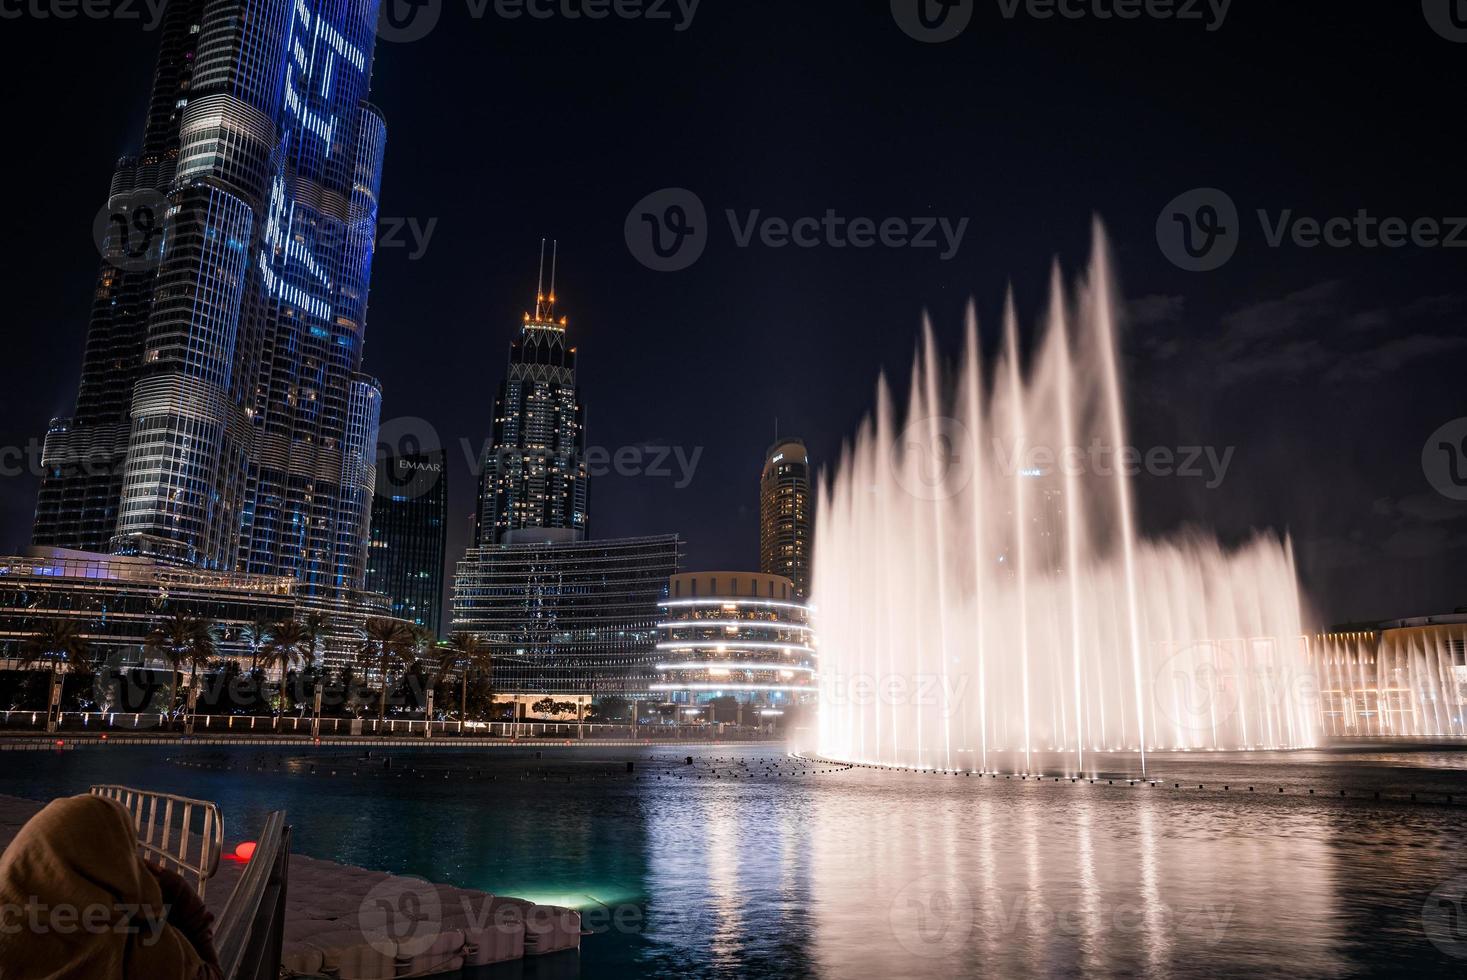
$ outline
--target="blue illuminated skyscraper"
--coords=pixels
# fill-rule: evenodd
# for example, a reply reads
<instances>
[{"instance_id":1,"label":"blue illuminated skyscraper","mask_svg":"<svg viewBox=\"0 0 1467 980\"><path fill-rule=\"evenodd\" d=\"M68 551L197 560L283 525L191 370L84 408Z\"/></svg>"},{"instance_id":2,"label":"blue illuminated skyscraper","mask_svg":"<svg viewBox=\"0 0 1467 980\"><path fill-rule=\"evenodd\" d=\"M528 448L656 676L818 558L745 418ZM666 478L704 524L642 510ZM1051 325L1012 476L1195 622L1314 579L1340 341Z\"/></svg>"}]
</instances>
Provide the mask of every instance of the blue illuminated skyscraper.
<instances>
[{"instance_id":1,"label":"blue illuminated skyscraper","mask_svg":"<svg viewBox=\"0 0 1467 980\"><path fill-rule=\"evenodd\" d=\"M378 4L375 0L181 0L169 3L143 158L120 165L111 204L120 217L105 238L102 284L117 291L95 306L76 418L53 421L47 441L35 543L98 548L192 566L292 576L308 594L327 596L363 586L381 389L361 368L385 129L380 113L367 102ZM140 210L161 211L160 234L143 236ZM162 198L155 209L140 209L138 194ZM87 398L97 390L109 393L100 411Z\"/></svg>"}]
</instances>

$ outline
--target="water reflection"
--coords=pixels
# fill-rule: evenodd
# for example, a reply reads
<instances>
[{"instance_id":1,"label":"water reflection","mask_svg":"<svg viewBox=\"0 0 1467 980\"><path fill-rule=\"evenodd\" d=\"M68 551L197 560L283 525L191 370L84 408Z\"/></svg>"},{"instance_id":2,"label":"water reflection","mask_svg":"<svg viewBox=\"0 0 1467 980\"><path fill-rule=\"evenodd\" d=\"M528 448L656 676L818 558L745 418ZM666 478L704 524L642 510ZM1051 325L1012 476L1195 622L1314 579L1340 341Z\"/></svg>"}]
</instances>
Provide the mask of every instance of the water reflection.
<instances>
[{"instance_id":1,"label":"water reflection","mask_svg":"<svg viewBox=\"0 0 1467 980\"><path fill-rule=\"evenodd\" d=\"M464 781L465 759L452 752L407 752L331 777L283 764L273 749L179 749L180 767L147 748L8 754L0 766L0 793L46 798L108 780L215 799L225 811L227 842L237 841L267 808L286 808L302 854L549 902L579 904L595 927L578 957L548 958L472 980L544 977L886 977L1134 975L1142 976L1459 974L1465 961L1427 938L1421 910L1467 869L1460 843L1463 790L1462 752L1335 752L1241 757L1173 755L1155 759L1158 786L967 777L863 770L802 775L775 774L772 749L698 751L696 766L636 749L637 778L628 778L622 749L473 758L475 781ZM732 779L726 756L750 763Z\"/></svg>"},{"instance_id":2,"label":"water reflection","mask_svg":"<svg viewBox=\"0 0 1467 980\"><path fill-rule=\"evenodd\" d=\"M812 884L816 914L809 937L822 975L1016 976L1089 974L1175 976L1276 972L1282 962L1298 975L1324 976L1350 972L1350 945L1340 926L1355 900L1340 887L1336 821L1325 807L1253 797L1249 803L1185 799L1152 789L984 781L858 770L842 790L814 798Z\"/></svg>"}]
</instances>

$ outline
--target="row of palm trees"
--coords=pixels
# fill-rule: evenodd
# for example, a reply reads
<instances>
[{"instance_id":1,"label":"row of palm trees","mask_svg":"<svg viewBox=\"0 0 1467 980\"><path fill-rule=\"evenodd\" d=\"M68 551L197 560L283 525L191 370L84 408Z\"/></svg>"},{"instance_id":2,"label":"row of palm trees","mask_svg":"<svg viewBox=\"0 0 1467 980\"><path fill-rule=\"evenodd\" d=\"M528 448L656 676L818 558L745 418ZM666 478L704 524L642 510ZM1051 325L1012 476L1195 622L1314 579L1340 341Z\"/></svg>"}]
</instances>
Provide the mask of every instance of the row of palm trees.
<instances>
[{"instance_id":1,"label":"row of palm trees","mask_svg":"<svg viewBox=\"0 0 1467 980\"><path fill-rule=\"evenodd\" d=\"M365 638L358 650L357 663L376 672L381 679L378 718L384 718L390 682L417 665L425 665L439 681L457 673L460 683L459 718L465 718L470 676L487 677L493 665L490 649L470 633L455 633L446 644L438 644L431 632L388 617L372 617L366 621ZM279 710L283 716L287 700L287 676L292 668L316 665L326 619L317 612L304 617L275 623L257 622L242 630L242 637L251 653L250 671L270 668L279 672ZM145 637L143 648L166 663L172 673L168 712L176 710L182 673L187 669L191 687L196 689L197 675L221 657L216 624L207 619L176 611L160 621ZM74 620L58 619L46 621L18 647L21 669L47 668L53 689L62 666L96 669L89 645Z\"/></svg>"},{"instance_id":2,"label":"row of palm trees","mask_svg":"<svg viewBox=\"0 0 1467 980\"><path fill-rule=\"evenodd\" d=\"M382 680L378 709L379 720L385 716L389 677L401 675L415 663L426 663L438 678L458 673L460 681L460 719L466 717L468 683L471 676L486 676L492 668L491 649L472 634L460 632L452 635L446 644L434 645L430 634L399 620L375 617L366 621L366 638L358 653L358 662L368 669L377 671Z\"/></svg>"}]
</instances>

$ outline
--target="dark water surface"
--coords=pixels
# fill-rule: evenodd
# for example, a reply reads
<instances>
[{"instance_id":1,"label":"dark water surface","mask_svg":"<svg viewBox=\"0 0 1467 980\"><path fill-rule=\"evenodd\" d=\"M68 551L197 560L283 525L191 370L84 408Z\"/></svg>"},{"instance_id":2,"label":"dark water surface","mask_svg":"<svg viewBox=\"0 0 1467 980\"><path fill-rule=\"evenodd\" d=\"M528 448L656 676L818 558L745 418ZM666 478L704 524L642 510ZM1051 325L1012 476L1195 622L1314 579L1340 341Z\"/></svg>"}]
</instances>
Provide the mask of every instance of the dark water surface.
<instances>
[{"instance_id":1,"label":"dark water surface","mask_svg":"<svg viewBox=\"0 0 1467 980\"><path fill-rule=\"evenodd\" d=\"M298 853L582 909L592 929L581 951L483 972L488 977L780 976L883 977L1140 975L1153 977L1467 975L1467 751L1382 748L1256 755L1168 755L1148 760L1155 786L1127 784L1135 760L1111 757L1096 784L905 773L800 763L769 747L544 749L393 751L366 759L340 748L116 747L51 753L0 753L0 793L43 799L109 781L217 800L225 813L227 846L249 837L269 809L287 809Z\"/></svg>"}]
</instances>

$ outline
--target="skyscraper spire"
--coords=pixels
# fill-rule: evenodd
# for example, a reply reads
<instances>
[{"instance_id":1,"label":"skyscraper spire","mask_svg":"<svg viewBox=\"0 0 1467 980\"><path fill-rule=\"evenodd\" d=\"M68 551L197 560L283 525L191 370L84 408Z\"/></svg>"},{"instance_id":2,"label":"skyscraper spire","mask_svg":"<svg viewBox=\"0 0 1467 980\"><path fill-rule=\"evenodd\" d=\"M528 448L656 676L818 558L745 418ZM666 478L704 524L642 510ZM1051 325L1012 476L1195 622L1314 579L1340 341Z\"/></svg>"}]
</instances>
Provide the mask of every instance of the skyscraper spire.
<instances>
[{"instance_id":1,"label":"skyscraper spire","mask_svg":"<svg viewBox=\"0 0 1467 980\"><path fill-rule=\"evenodd\" d=\"M545 239L542 237L540 247L536 296L535 319L541 319L541 307L544 300L544 291L543 287L544 283L543 267Z\"/></svg>"},{"instance_id":2,"label":"skyscraper spire","mask_svg":"<svg viewBox=\"0 0 1467 980\"><path fill-rule=\"evenodd\" d=\"M557 320L554 314L554 308L556 300L555 289L558 261L558 240L551 240L552 250L552 265L549 294L545 290L544 267L544 256L546 239L542 238L540 245L540 252L535 307L533 313L526 313L524 318L527 325L550 326L562 328L566 326L566 318L562 317Z\"/></svg>"},{"instance_id":3,"label":"skyscraper spire","mask_svg":"<svg viewBox=\"0 0 1467 980\"><path fill-rule=\"evenodd\" d=\"M559 245L551 240L551 271L548 289L544 275L544 247L547 239L542 239L535 310L525 313L521 334L510 346L508 373L496 399L492 442L483 457L475 535L476 547L500 543L507 533L529 529L550 529L583 539L587 529L586 494L588 471L585 460L584 419L576 383L576 348L566 343L567 318L554 312Z\"/></svg>"}]
</instances>

